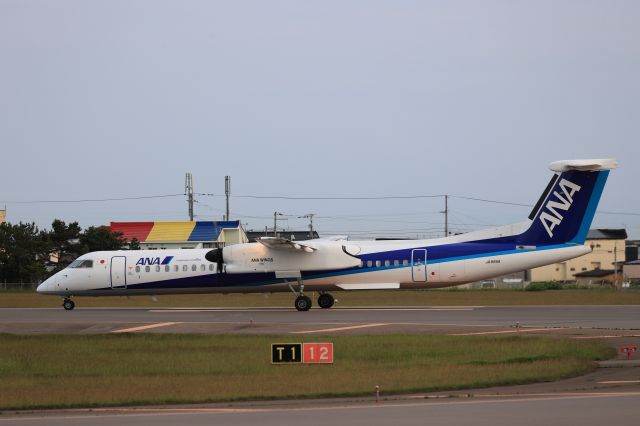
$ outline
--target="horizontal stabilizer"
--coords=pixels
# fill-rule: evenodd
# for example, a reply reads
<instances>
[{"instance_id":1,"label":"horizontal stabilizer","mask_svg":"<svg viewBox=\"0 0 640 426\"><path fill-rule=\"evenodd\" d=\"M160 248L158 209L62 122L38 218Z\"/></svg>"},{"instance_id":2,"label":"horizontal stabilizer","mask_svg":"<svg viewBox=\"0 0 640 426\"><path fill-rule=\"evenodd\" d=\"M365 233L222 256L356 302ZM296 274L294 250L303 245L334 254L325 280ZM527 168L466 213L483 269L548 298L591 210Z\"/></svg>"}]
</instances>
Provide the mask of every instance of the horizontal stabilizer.
<instances>
[{"instance_id":1,"label":"horizontal stabilizer","mask_svg":"<svg viewBox=\"0 0 640 426\"><path fill-rule=\"evenodd\" d=\"M549 167L552 171L563 172L575 170L576 171L595 171L616 169L617 165L617 161L614 159L584 159L580 160L563 160L554 162L549 165Z\"/></svg>"}]
</instances>

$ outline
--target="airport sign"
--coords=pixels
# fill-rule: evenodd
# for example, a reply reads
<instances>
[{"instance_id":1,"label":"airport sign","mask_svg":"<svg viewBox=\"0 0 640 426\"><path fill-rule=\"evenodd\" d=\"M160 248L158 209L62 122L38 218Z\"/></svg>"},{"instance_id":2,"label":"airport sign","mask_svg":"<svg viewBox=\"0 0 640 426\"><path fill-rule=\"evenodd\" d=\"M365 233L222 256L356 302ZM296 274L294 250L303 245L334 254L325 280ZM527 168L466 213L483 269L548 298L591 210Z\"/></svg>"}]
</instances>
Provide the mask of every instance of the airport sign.
<instances>
[{"instance_id":1,"label":"airport sign","mask_svg":"<svg viewBox=\"0 0 640 426\"><path fill-rule=\"evenodd\" d=\"M333 347L333 343L275 343L271 344L271 364L332 364L334 360Z\"/></svg>"}]
</instances>

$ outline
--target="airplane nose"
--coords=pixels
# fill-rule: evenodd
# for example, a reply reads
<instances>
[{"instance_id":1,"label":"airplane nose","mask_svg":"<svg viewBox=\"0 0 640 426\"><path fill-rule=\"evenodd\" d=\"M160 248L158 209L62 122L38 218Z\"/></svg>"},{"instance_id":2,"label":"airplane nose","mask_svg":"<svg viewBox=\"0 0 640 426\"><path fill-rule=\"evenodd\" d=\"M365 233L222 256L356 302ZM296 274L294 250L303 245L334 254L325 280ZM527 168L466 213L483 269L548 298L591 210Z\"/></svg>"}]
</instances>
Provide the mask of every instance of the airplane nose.
<instances>
[{"instance_id":1,"label":"airplane nose","mask_svg":"<svg viewBox=\"0 0 640 426\"><path fill-rule=\"evenodd\" d=\"M38 285L37 290L36 288L37 293L46 293L52 290L55 275L47 279L40 284Z\"/></svg>"}]
</instances>

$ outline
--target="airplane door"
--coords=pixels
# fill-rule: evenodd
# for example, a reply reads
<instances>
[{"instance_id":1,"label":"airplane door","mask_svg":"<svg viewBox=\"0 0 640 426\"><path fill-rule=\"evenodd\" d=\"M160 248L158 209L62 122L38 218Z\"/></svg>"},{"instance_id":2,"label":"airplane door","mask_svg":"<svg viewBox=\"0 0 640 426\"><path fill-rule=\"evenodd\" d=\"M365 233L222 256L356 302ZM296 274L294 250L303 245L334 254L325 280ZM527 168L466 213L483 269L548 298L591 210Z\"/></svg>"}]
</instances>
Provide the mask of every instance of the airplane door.
<instances>
[{"instance_id":1,"label":"airplane door","mask_svg":"<svg viewBox=\"0 0 640 426\"><path fill-rule=\"evenodd\" d=\"M413 249L411 257L412 267L412 278L414 282L427 282L427 270L426 266L427 262L427 249Z\"/></svg>"},{"instance_id":2,"label":"airplane door","mask_svg":"<svg viewBox=\"0 0 640 426\"><path fill-rule=\"evenodd\" d=\"M111 267L110 271L111 279L111 287L114 288L118 287L122 287L126 288L126 257L122 256L116 256L111 258Z\"/></svg>"}]
</instances>

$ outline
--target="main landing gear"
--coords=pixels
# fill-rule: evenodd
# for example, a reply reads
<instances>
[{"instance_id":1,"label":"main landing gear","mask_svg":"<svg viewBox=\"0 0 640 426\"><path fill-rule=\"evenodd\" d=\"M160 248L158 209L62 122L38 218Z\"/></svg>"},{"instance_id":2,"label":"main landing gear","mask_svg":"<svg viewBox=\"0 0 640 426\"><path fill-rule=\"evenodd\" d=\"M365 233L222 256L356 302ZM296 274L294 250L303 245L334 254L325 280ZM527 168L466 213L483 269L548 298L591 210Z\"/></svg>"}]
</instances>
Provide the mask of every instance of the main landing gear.
<instances>
[{"instance_id":1,"label":"main landing gear","mask_svg":"<svg viewBox=\"0 0 640 426\"><path fill-rule=\"evenodd\" d=\"M312 304L312 303L311 299L307 296L303 295L299 295L295 300L294 304L297 310L300 311L307 311L311 308Z\"/></svg>"},{"instance_id":2,"label":"main landing gear","mask_svg":"<svg viewBox=\"0 0 640 426\"><path fill-rule=\"evenodd\" d=\"M289 283L289 288L294 294L298 294L295 300L294 304L295 308L299 311L309 311L312 305L312 301L309 297L304 295L304 284L302 279L298 279L298 288L297 292ZM326 309L331 308L335 303L335 298L331 294L327 293L321 293L318 299L318 304L321 308Z\"/></svg>"},{"instance_id":3,"label":"main landing gear","mask_svg":"<svg viewBox=\"0 0 640 426\"><path fill-rule=\"evenodd\" d=\"M330 308L334 305L335 301L335 299L331 294L327 293L322 293L318 298L318 304L321 308L326 309Z\"/></svg>"},{"instance_id":4,"label":"main landing gear","mask_svg":"<svg viewBox=\"0 0 640 426\"><path fill-rule=\"evenodd\" d=\"M64 309L69 311L74 309L75 307L75 303L69 298L65 298L62 305Z\"/></svg>"},{"instance_id":5,"label":"main landing gear","mask_svg":"<svg viewBox=\"0 0 640 426\"><path fill-rule=\"evenodd\" d=\"M294 307L299 311L307 311L312 307L312 302L310 298L304 295L304 284L302 278L297 278L298 290L296 291L291 284L288 284L289 288L294 294L299 294L296 298L294 303Z\"/></svg>"}]
</instances>

